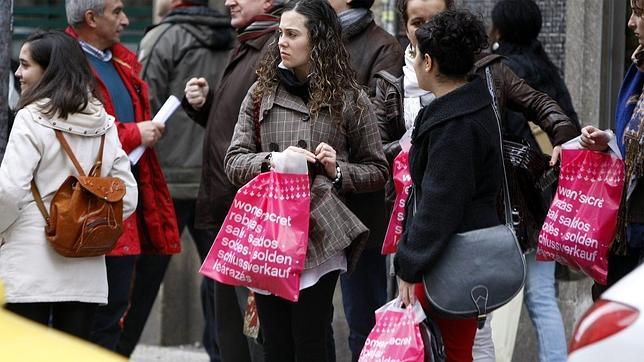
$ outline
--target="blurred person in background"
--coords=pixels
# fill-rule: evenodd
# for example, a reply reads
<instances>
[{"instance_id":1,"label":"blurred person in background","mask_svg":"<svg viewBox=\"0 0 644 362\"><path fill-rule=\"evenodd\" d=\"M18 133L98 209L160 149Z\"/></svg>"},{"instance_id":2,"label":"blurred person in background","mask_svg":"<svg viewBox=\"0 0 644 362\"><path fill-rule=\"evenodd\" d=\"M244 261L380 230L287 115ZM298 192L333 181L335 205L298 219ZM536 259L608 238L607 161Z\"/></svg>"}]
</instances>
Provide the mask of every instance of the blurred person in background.
<instances>
[{"instance_id":1,"label":"blurred person in background","mask_svg":"<svg viewBox=\"0 0 644 362\"><path fill-rule=\"evenodd\" d=\"M163 124L151 121L151 111L148 96L148 86L140 77L141 66L134 53L121 44L120 35L129 24L122 0L66 0L66 13L69 26L65 31L80 43L97 83L97 93L101 98L107 112L116 118L115 123L124 152L129 153L140 146L145 146L145 151L138 162L132 168L140 191L137 211L124 222L124 231L115 248L106 258L109 290L108 304L97 307L91 339L96 343L110 350L116 350L122 330L122 321L130 304L130 297L139 295L139 288L147 288L133 279L139 254L168 255L181 252L181 245L173 203L153 146L159 141L165 128ZM154 299L156 291L152 290L153 296L145 296Z\"/></svg>"},{"instance_id":2,"label":"blurred person in background","mask_svg":"<svg viewBox=\"0 0 644 362\"><path fill-rule=\"evenodd\" d=\"M156 113L171 94L182 99L186 82L191 78L203 76L211 86L217 87L235 41L235 36L228 17L210 8L206 0L168 0L169 8L164 18L156 25L148 29L139 46L138 57L142 65L141 77L149 85L151 112ZM180 233L187 228L195 243L201 262L205 259L214 239L213 233L194 227L195 207L201 174L204 128L191 120L183 109L179 109L169 118L164 136L154 145L173 201ZM137 288L124 323L124 328L117 349L120 354L130 356L139 340L163 277L170 261L170 255L141 255L137 263L135 279L140 283L141 288ZM203 344L213 362L220 361L215 328L214 285L211 279L203 278L201 289L201 301L205 322L203 338Z\"/></svg>"},{"instance_id":3,"label":"blurred person in background","mask_svg":"<svg viewBox=\"0 0 644 362\"><path fill-rule=\"evenodd\" d=\"M538 38L542 25L542 15L538 6L533 0L502 0L497 2L492 11L492 22L491 37L493 41L492 49L495 54L503 55L503 63L533 88L547 94L555 100L569 118L576 130L580 128L570 95L557 67L551 61ZM567 348L564 327L557 301L557 295L555 287L555 262L536 262L536 246L540 225L528 234L530 247L526 256L527 273L524 294L524 302L537 333L540 361L565 361L567 357ZM536 150L542 152L539 144L533 135L529 122L534 120L521 113L507 110L504 119L504 135L525 141ZM558 146L569 139L558 139L553 145ZM555 140L557 135L549 131L550 140ZM553 196L548 190L546 197L550 201ZM575 137L576 133L570 133L569 138Z\"/></svg>"}]
</instances>

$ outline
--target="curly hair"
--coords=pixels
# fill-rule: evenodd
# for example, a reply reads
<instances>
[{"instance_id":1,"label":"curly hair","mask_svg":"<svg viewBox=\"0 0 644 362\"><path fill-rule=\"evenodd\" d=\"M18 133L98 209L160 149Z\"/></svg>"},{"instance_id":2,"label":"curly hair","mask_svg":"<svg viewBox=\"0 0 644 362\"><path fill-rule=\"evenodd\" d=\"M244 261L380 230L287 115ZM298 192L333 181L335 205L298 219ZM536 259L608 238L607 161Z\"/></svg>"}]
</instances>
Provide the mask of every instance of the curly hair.
<instances>
[{"instance_id":1,"label":"curly hair","mask_svg":"<svg viewBox=\"0 0 644 362\"><path fill-rule=\"evenodd\" d=\"M307 19L306 26L308 30L311 47L309 58L309 89L310 93L309 110L313 119L316 117L323 105L330 105L332 116L339 120L343 111L347 92L352 95L354 102L358 104L358 98L361 88L356 80L355 73L351 67L348 54L341 40L341 26L335 12L327 1L313 0L303 0L299 1L291 1L285 5L284 12L294 11L302 15ZM265 95L278 83L277 68L281 60L276 36L267 53L261 62L257 71L258 83L252 95L254 103L258 104Z\"/></svg>"},{"instance_id":2,"label":"curly hair","mask_svg":"<svg viewBox=\"0 0 644 362\"><path fill-rule=\"evenodd\" d=\"M430 21L422 25L416 32L420 51L422 55L428 54L437 63L440 74L450 77L465 77L473 66L477 55L488 46L488 40L484 25L481 19L466 10L449 10L438 14Z\"/></svg>"},{"instance_id":3,"label":"curly hair","mask_svg":"<svg viewBox=\"0 0 644 362\"><path fill-rule=\"evenodd\" d=\"M406 24L409 20L409 16L407 12L407 8L410 1L411 0L396 0L396 3L395 3L397 11L399 12L402 17L404 23ZM443 0L445 4L445 8L446 10L450 10L454 8L455 6L455 0Z\"/></svg>"}]
</instances>

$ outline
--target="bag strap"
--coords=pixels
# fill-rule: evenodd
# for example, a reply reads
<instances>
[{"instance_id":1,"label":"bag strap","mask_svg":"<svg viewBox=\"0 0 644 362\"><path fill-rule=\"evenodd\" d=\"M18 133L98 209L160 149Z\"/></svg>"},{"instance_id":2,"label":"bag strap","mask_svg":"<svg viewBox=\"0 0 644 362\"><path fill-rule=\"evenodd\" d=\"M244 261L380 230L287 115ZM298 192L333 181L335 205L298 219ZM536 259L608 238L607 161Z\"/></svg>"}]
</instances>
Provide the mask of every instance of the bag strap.
<instances>
[{"instance_id":1,"label":"bag strap","mask_svg":"<svg viewBox=\"0 0 644 362\"><path fill-rule=\"evenodd\" d=\"M56 136L68 156L69 157L80 176L86 176L86 175L70 147L63 134L61 130L55 130ZM95 163L92 167L90 171L89 175L94 176L98 173L100 176L100 170L101 170L105 138L105 133L101 137L101 141L98 154Z\"/></svg>"},{"instance_id":2,"label":"bag strap","mask_svg":"<svg viewBox=\"0 0 644 362\"><path fill-rule=\"evenodd\" d=\"M76 169L80 176L85 176L85 174L81 166L72 151L63 134L61 130L55 130L55 133L57 138L61 144L63 148L74 165Z\"/></svg>"},{"instance_id":3,"label":"bag strap","mask_svg":"<svg viewBox=\"0 0 644 362\"><path fill-rule=\"evenodd\" d=\"M49 214L46 209L43 201L34 179L32 179L31 184L31 191L37 206L47 223L48 225L49 223L50 218Z\"/></svg>"},{"instance_id":4,"label":"bag strap","mask_svg":"<svg viewBox=\"0 0 644 362\"><path fill-rule=\"evenodd\" d=\"M55 130L56 136L77 170L81 176L85 176L85 174L64 137L61 131ZM47 223L49 223L50 216L45 206L40 193L33 178L32 177L31 186L31 191L37 206ZM104 149L105 135L104 133L101 137L101 141L97 158L94 165L90 171L90 175L100 175L100 172L102 164L102 158Z\"/></svg>"},{"instance_id":5,"label":"bag strap","mask_svg":"<svg viewBox=\"0 0 644 362\"><path fill-rule=\"evenodd\" d=\"M502 134L501 119L496 96L494 90L494 86L490 66L485 67L487 85L492 101L492 107L496 118L499 135L499 142L501 162L503 171L503 192L505 221L507 226L513 228L512 210L510 202L510 195L507 177L507 173L505 163L503 157L503 143Z\"/></svg>"},{"instance_id":6,"label":"bag strap","mask_svg":"<svg viewBox=\"0 0 644 362\"><path fill-rule=\"evenodd\" d=\"M90 170L89 175L92 176L96 177L100 177L100 174L102 166L102 161L104 148L105 138L105 134L103 134L101 138L101 141L98 154L95 163Z\"/></svg>"}]
</instances>

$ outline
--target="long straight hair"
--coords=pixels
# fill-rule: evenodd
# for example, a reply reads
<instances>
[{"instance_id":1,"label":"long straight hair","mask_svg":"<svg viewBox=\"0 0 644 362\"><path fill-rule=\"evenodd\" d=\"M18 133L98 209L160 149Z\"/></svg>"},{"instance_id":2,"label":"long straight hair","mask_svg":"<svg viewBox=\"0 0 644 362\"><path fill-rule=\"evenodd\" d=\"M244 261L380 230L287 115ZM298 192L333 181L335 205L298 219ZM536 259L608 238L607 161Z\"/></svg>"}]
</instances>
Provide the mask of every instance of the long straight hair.
<instances>
[{"instance_id":1,"label":"long straight hair","mask_svg":"<svg viewBox=\"0 0 644 362\"><path fill-rule=\"evenodd\" d=\"M31 35L25 42L29 47L32 60L44 69L42 77L22 94L18 107L19 109L43 99L48 99L43 108L43 113L49 117L56 115L65 119L71 114L81 112L86 108L95 90L95 80L85 55L78 42L63 32L53 30L49 31L39 31Z\"/></svg>"}]
</instances>

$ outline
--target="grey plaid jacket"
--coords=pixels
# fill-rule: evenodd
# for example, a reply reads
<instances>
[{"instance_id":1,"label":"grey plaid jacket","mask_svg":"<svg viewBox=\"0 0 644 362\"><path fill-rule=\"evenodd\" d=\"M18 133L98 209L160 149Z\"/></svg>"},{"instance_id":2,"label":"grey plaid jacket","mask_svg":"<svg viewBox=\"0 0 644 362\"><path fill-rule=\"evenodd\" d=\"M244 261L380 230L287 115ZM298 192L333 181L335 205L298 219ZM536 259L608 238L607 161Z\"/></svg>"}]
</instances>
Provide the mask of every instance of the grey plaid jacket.
<instances>
[{"instance_id":1,"label":"grey plaid jacket","mask_svg":"<svg viewBox=\"0 0 644 362\"><path fill-rule=\"evenodd\" d=\"M349 272L353 269L366 243L369 231L347 207L342 200L342 194L374 191L382 188L388 178L388 168L383 151L374 110L366 94L362 91L358 99L368 107L361 110L352 102L345 107L342 124L332 120L328 107L323 107L315 120L310 117L308 108L301 98L293 95L277 85L262 100L259 111L261 150L257 150L253 117L254 109L251 94L257 83L250 88L242 104L232 140L224 161L226 174L234 185L242 186L261 172L261 164L270 151L282 151L291 146L297 146L314 152L319 143L324 142L335 148L337 160L343 179L339 188L333 187L330 179L324 175L312 175L309 233L309 240L305 268L311 268L319 265L335 254L346 249Z\"/></svg>"}]
</instances>

